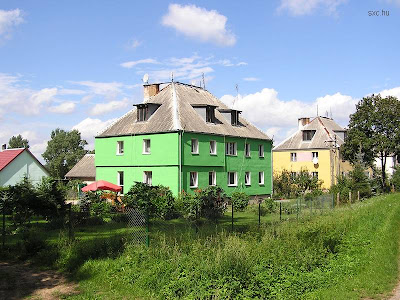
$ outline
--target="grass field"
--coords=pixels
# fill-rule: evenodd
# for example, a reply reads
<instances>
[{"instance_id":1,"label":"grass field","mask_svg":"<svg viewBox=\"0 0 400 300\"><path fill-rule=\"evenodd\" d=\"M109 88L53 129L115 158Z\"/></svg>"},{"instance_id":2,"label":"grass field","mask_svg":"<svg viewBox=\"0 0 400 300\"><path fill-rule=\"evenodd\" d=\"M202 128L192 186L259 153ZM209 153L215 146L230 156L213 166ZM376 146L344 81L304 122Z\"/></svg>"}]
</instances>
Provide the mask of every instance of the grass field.
<instances>
[{"instance_id":1,"label":"grass field","mask_svg":"<svg viewBox=\"0 0 400 300\"><path fill-rule=\"evenodd\" d=\"M257 226L258 218L253 212L245 212L237 215L236 224L238 231L231 233L229 211L218 225L204 224L197 233L186 221L152 222L150 248L126 246L122 237L126 229L120 225L112 225L81 228L74 233L78 240L71 244L64 239L61 243L56 233L49 232L47 238L54 246L40 251L35 258L38 263L53 262L53 266L70 273L71 278L79 283L82 292L69 299L173 299L177 298L196 299L212 298L283 299L359 299L388 293L397 282L400 232L400 194L393 194L374 198L348 206L307 215L305 211L299 221L292 213L288 222L279 222L274 215L263 217L261 229Z\"/></svg>"}]
</instances>

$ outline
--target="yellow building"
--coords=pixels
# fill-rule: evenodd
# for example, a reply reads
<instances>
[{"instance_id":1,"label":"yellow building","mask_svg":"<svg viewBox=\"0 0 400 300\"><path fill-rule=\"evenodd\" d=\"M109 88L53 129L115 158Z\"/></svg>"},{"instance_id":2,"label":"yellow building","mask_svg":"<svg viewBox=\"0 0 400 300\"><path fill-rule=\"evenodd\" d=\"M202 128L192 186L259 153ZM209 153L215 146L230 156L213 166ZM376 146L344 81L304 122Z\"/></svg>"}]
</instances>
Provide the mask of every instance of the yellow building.
<instances>
[{"instance_id":1,"label":"yellow building","mask_svg":"<svg viewBox=\"0 0 400 300\"><path fill-rule=\"evenodd\" d=\"M329 189L331 185L336 183L338 176L347 174L352 168L349 162L342 160L339 148L344 142L346 134L346 130L340 126L330 118L324 117L316 117L310 121L310 118L300 118L298 121L298 130L291 136L282 142L273 149L273 168L274 174L279 173L285 170L292 172L293 175L303 169L307 169L311 174L321 180L323 189Z\"/></svg>"}]
</instances>

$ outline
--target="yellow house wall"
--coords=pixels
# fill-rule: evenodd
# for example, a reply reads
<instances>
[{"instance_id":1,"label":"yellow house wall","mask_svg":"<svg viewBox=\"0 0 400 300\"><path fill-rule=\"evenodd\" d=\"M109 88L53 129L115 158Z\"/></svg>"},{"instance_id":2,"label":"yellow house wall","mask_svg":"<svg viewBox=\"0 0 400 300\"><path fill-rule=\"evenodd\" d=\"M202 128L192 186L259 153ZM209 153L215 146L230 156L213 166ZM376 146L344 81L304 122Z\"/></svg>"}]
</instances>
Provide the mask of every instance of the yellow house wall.
<instances>
[{"instance_id":1,"label":"yellow house wall","mask_svg":"<svg viewBox=\"0 0 400 300\"><path fill-rule=\"evenodd\" d=\"M330 149L317 149L319 150L313 149L310 150L299 150L277 151L273 151L273 169L274 173L281 173L285 169L290 172L298 172L303 169L307 169L309 173L310 172L318 172L318 177L322 182L322 189L329 189L331 185L331 166ZM318 152L318 164L314 165L312 161L292 162L290 159L293 152L297 153L302 152Z\"/></svg>"}]
</instances>

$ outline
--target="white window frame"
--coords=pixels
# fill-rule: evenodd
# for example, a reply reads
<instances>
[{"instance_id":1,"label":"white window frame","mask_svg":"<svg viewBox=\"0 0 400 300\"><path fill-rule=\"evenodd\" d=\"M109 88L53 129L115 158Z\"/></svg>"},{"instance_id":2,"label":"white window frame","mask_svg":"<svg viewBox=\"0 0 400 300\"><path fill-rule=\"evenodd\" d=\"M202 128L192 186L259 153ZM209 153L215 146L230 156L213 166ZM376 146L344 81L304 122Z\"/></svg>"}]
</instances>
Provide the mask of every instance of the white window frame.
<instances>
[{"instance_id":1,"label":"white window frame","mask_svg":"<svg viewBox=\"0 0 400 300\"><path fill-rule=\"evenodd\" d=\"M297 162L297 153L295 152L291 152L290 155L290 161L293 162Z\"/></svg>"},{"instance_id":2,"label":"white window frame","mask_svg":"<svg viewBox=\"0 0 400 300\"><path fill-rule=\"evenodd\" d=\"M260 149L258 149L259 155L260 158L264 158L264 145L262 144L260 144L258 148Z\"/></svg>"},{"instance_id":3,"label":"white window frame","mask_svg":"<svg viewBox=\"0 0 400 300\"><path fill-rule=\"evenodd\" d=\"M143 150L142 154L151 154L151 140L149 139L143 139ZM146 151L147 145L146 146L147 142L149 143L148 148L148 152Z\"/></svg>"},{"instance_id":4,"label":"white window frame","mask_svg":"<svg viewBox=\"0 0 400 300\"><path fill-rule=\"evenodd\" d=\"M265 180L264 175L264 171L260 171L262 172L259 172L259 177L258 182L259 180L259 185L264 185L264 180L265 182L264 178Z\"/></svg>"},{"instance_id":5,"label":"white window frame","mask_svg":"<svg viewBox=\"0 0 400 300\"><path fill-rule=\"evenodd\" d=\"M237 156L237 143L235 142L226 142L226 155L231 156ZM233 153L231 153L231 150L233 149ZM232 145L233 147L232 149L231 147Z\"/></svg>"},{"instance_id":6,"label":"white window frame","mask_svg":"<svg viewBox=\"0 0 400 300\"><path fill-rule=\"evenodd\" d=\"M312 177L312 178L316 178L319 179L319 175L318 172L313 172L311 173Z\"/></svg>"},{"instance_id":7,"label":"white window frame","mask_svg":"<svg viewBox=\"0 0 400 300\"><path fill-rule=\"evenodd\" d=\"M312 152L312 159L317 158L318 160L318 155L319 157L318 152Z\"/></svg>"},{"instance_id":8,"label":"white window frame","mask_svg":"<svg viewBox=\"0 0 400 300\"><path fill-rule=\"evenodd\" d=\"M152 186L152 171L144 171L143 174L143 183L147 184L151 186Z\"/></svg>"},{"instance_id":9,"label":"white window frame","mask_svg":"<svg viewBox=\"0 0 400 300\"><path fill-rule=\"evenodd\" d=\"M216 186L216 172L214 171L210 171L209 174L209 185L212 186ZM210 185L210 174L212 177L212 182Z\"/></svg>"},{"instance_id":10,"label":"white window frame","mask_svg":"<svg viewBox=\"0 0 400 300\"><path fill-rule=\"evenodd\" d=\"M245 143L245 150L244 148L245 152L245 157L251 157L251 147L250 143Z\"/></svg>"},{"instance_id":11,"label":"white window frame","mask_svg":"<svg viewBox=\"0 0 400 300\"><path fill-rule=\"evenodd\" d=\"M117 171L117 185L121 187L122 188L121 193L122 194L123 194L124 182L124 171ZM121 177L122 179L122 186L121 183Z\"/></svg>"},{"instance_id":12,"label":"white window frame","mask_svg":"<svg viewBox=\"0 0 400 300\"><path fill-rule=\"evenodd\" d=\"M211 140L210 143L210 155L217 155L217 142L215 140ZM214 149L212 148L212 144L214 145Z\"/></svg>"},{"instance_id":13,"label":"white window frame","mask_svg":"<svg viewBox=\"0 0 400 300\"><path fill-rule=\"evenodd\" d=\"M190 188L197 188L198 186L198 172L190 172L189 175L190 176L189 181ZM195 181L194 179L194 183L192 186L192 175L196 176L194 177Z\"/></svg>"},{"instance_id":14,"label":"white window frame","mask_svg":"<svg viewBox=\"0 0 400 300\"><path fill-rule=\"evenodd\" d=\"M117 141L117 148L116 155L123 155L124 153L124 141Z\"/></svg>"},{"instance_id":15,"label":"white window frame","mask_svg":"<svg viewBox=\"0 0 400 300\"><path fill-rule=\"evenodd\" d=\"M247 186L251 186L251 172L247 171L246 173L245 171L245 185Z\"/></svg>"},{"instance_id":16,"label":"white window frame","mask_svg":"<svg viewBox=\"0 0 400 300\"><path fill-rule=\"evenodd\" d=\"M191 139L191 153L194 154L199 154L199 143L198 139Z\"/></svg>"},{"instance_id":17,"label":"white window frame","mask_svg":"<svg viewBox=\"0 0 400 300\"><path fill-rule=\"evenodd\" d=\"M238 184L237 176L237 172L227 172L227 182L229 187L236 187ZM232 174L234 174L234 181L233 185L231 182L230 184L230 174L234 173Z\"/></svg>"}]
</instances>

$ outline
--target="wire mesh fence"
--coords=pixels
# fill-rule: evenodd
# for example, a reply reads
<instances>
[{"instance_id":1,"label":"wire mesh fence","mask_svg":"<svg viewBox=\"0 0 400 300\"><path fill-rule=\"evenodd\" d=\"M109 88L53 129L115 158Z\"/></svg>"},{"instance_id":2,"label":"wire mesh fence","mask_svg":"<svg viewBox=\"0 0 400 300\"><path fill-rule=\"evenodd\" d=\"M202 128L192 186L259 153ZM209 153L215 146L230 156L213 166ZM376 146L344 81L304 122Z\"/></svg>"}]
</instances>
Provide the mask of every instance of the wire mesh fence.
<instances>
[{"instance_id":1,"label":"wire mesh fence","mask_svg":"<svg viewBox=\"0 0 400 300\"><path fill-rule=\"evenodd\" d=\"M148 219L146 213L138 209L131 208L127 208L124 213L126 215L127 221L128 232L127 241L132 245L149 245L149 234Z\"/></svg>"}]
</instances>

